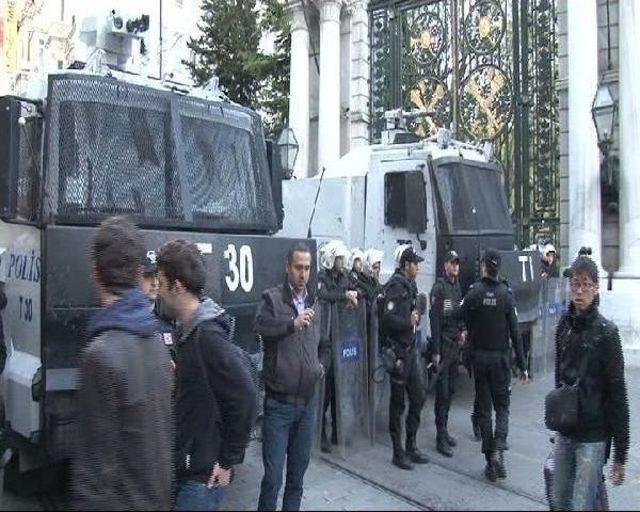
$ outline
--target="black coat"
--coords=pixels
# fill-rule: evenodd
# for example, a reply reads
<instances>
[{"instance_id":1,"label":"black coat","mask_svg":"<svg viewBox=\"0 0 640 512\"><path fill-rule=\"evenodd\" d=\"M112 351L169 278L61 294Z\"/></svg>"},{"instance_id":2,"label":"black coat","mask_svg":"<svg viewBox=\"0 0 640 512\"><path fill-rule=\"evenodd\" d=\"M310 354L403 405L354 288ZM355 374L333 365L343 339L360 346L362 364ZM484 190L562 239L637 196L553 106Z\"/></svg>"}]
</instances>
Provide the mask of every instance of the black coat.
<instances>
[{"instance_id":1,"label":"black coat","mask_svg":"<svg viewBox=\"0 0 640 512\"><path fill-rule=\"evenodd\" d=\"M469 342L473 350L494 351L509 351L511 347L510 339L514 346L517 366L523 371L525 370L522 341L518 333L518 326L516 304L512 291L505 281L489 277L485 277L471 286L464 298L460 308L451 313L452 318L464 318L469 334Z\"/></svg>"},{"instance_id":2,"label":"black coat","mask_svg":"<svg viewBox=\"0 0 640 512\"><path fill-rule=\"evenodd\" d=\"M318 300L332 304L336 302L347 301L346 292L355 289L352 285L348 276L345 272L336 272L332 270L321 269L318 274L318 287L317 296Z\"/></svg>"},{"instance_id":3,"label":"black coat","mask_svg":"<svg viewBox=\"0 0 640 512\"><path fill-rule=\"evenodd\" d=\"M595 442L609 440L613 441L615 462L626 463L629 446L629 409L624 371L624 362L622 348L617 326L600 315L596 303L582 315L577 316L572 305L562 317L556 329L556 357L555 380L556 387L560 387L561 383L573 384L581 374L579 385L579 426L573 433L564 434L580 442Z\"/></svg>"},{"instance_id":4,"label":"black coat","mask_svg":"<svg viewBox=\"0 0 640 512\"><path fill-rule=\"evenodd\" d=\"M411 314L416 309L417 293L417 286L415 281L409 281L405 276L402 271L398 269L390 278L384 289L384 308L382 320L386 344L393 343L402 347L412 347L414 332L411 322Z\"/></svg>"},{"instance_id":5,"label":"black coat","mask_svg":"<svg viewBox=\"0 0 640 512\"><path fill-rule=\"evenodd\" d=\"M256 390L248 367L237 350L232 345L233 328L231 318L210 299L204 299L189 324L182 327L176 350L176 414L177 436L176 448L177 464L177 476L179 480L191 479L206 482L216 461L224 468L242 463L249 440L257 408Z\"/></svg>"},{"instance_id":6,"label":"black coat","mask_svg":"<svg viewBox=\"0 0 640 512\"><path fill-rule=\"evenodd\" d=\"M463 321L451 318L448 313L459 308L462 300L462 295L460 285L458 281L451 281L445 278L439 278L433 285L430 295L430 309L429 313L430 321L432 342L431 353L435 355L441 354L443 348L455 343L454 347L457 347L457 339L464 330L465 326Z\"/></svg>"}]
</instances>

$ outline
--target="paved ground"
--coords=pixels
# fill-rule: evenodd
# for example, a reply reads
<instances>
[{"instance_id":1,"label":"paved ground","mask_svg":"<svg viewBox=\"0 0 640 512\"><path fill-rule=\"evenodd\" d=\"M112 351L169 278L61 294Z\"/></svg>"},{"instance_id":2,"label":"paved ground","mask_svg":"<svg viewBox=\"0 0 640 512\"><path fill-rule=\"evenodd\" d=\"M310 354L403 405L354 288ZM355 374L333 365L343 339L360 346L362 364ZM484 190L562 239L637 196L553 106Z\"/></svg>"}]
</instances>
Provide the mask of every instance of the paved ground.
<instances>
[{"instance_id":1,"label":"paved ground","mask_svg":"<svg viewBox=\"0 0 640 512\"><path fill-rule=\"evenodd\" d=\"M420 508L399 497L344 471L332 464L318 459L313 459L306 476L306 490L302 504L303 510L389 510L416 511ZM256 442L248 448L245 464L239 467L234 481L231 486L223 510L256 510L262 473L262 465L260 453L260 444ZM35 498L27 499L6 493L0 499L0 511L11 511L46 510L48 505Z\"/></svg>"},{"instance_id":2,"label":"paved ground","mask_svg":"<svg viewBox=\"0 0 640 512\"><path fill-rule=\"evenodd\" d=\"M551 448L550 435L543 424L543 402L545 394L552 386L552 375L543 376L526 385L514 384L512 395L511 417L509 441L511 449L507 454L508 479L494 484L488 483L483 477L484 458L480 453L480 445L473 440L469 415L472 407L472 386L469 378L460 374L459 389L450 416L450 431L459 441L454 457L449 460L435 451L435 428L433 424L433 395L429 397L423 413L423 426L419 435L419 447L428 453L432 462L409 472L400 470L390 464L391 452L390 443L386 435L381 438L382 443L351 456L346 461L331 455L330 460L419 504L423 507L441 510L506 510L513 509L542 510L547 508L544 487L542 465ZM621 487L614 488L608 484L611 510L636 510L640 499L640 369L627 370L631 413L631 441L630 458L627 468L627 482Z\"/></svg>"},{"instance_id":3,"label":"paved ground","mask_svg":"<svg viewBox=\"0 0 640 512\"><path fill-rule=\"evenodd\" d=\"M358 510L379 509L402 510L432 509L445 510L543 510L547 508L544 492L542 465L550 449L549 434L543 426L543 397L552 385L550 375L537 378L526 387L516 383L513 388L510 439L511 448L507 460L509 479L495 484L486 483L482 474L484 463L479 444L472 439L469 417L472 400L471 382L460 374L458 393L450 415L451 433L460 441L453 459L447 459L436 453L433 420L433 396L429 398L423 414L423 427L419 435L420 447L430 454L432 462L409 472L399 470L390 464L391 452L386 434L381 437L381 443L368 447L345 460L335 456L314 459L307 473L303 508L307 510ZM627 371L632 418L631 425L632 444L625 485L618 488L608 487L612 510L635 510L640 499L640 368ZM259 455L260 445L256 443L249 447L246 462L239 470L226 502L226 510L255 510L263 468ZM0 510L43 510L39 500L25 500L6 494L0 501Z\"/></svg>"}]
</instances>

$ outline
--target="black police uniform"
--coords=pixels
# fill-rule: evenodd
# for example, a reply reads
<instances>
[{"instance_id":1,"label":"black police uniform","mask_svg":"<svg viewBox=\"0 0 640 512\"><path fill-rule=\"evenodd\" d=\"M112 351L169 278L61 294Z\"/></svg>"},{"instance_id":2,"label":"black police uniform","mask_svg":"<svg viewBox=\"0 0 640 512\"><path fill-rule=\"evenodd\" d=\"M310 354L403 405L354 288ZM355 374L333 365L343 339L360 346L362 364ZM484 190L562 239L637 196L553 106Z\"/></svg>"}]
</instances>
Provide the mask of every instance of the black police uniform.
<instances>
[{"instance_id":1,"label":"black police uniform","mask_svg":"<svg viewBox=\"0 0 640 512\"><path fill-rule=\"evenodd\" d=\"M411 461L419 463L429 462L427 458L416 449L416 436L420 421L420 415L425 399L425 391L418 367L414 346L414 331L411 321L411 315L417 305L417 285L406 278L402 271L397 269L385 286L383 329L385 335L384 348L392 348L398 363L391 375L391 390L389 414L389 429L394 451L394 464L401 466L410 466L406 459L407 455ZM406 422L406 453L402 446L402 432L401 421L405 406L405 390L409 399L409 406Z\"/></svg>"},{"instance_id":2,"label":"black police uniform","mask_svg":"<svg viewBox=\"0 0 640 512\"><path fill-rule=\"evenodd\" d=\"M346 272L340 271L321 269L318 274L318 288L317 297L321 305L322 311L321 319L323 323L323 329L331 340L331 354L329 366L326 370L324 403L323 404L321 439L323 451L327 452L331 451L326 432L326 412L331 406L331 424L332 428L331 439L332 444L337 444L337 411L335 377L333 361L334 345L337 341L331 338L331 313L332 305L338 302L347 302L346 292L353 288Z\"/></svg>"},{"instance_id":3,"label":"black police uniform","mask_svg":"<svg viewBox=\"0 0 640 512\"><path fill-rule=\"evenodd\" d=\"M448 313L459 308L462 298L461 288L457 279L451 281L447 276L438 279L432 288L430 295L430 319L432 343L431 348L431 355L440 355L440 361L437 378L434 411L438 445L438 450L445 455L450 456L451 452L449 446L455 446L456 442L449 434L447 429L449 412L455 388L455 381L458 371L459 356L460 352L459 341L465 328L464 321L451 318Z\"/></svg>"},{"instance_id":4,"label":"black police uniform","mask_svg":"<svg viewBox=\"0 0 640 512\"><path fill-rule=\"evenodd\" d=\"M514 298L511 290L505 282L497 278L485 277L470 288L464 299L459 312L466 321L473 352L473 368L478 409L478 421L482 438L482 451L489 462L496 451L500 453L507 449L507 440L509 415L510 357L510 338L514 343L516 352L517 366L524 372L524 366L522 345L518 335L517 315ZM495 433L492 424L492 403L496 413Z\"/></svg>"},{"instance_id":5,"label":"black police uniform","mask_svg":"<svg viewBox=\"0 0 640 512\"><path fill-rule=\"evenodd\" d=\"M373 275L368 275L363 272L352 271L350 274L351 283L358 293L358 298L364 300L370 308L375 302L378 296L384 293L384 288Z\"/></svg>"}]
</instances>

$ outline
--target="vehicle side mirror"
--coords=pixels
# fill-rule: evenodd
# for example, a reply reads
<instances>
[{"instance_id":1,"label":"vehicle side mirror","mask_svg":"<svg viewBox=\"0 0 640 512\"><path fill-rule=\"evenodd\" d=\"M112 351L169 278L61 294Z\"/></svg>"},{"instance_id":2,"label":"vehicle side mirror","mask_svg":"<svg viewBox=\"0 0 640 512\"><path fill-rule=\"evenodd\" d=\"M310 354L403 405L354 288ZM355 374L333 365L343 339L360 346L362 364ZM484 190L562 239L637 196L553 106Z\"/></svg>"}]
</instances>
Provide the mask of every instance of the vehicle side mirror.
<instances>
[{"instance_id":1,"label":"vehicle side mirror","mask_svg":"<svg viewBox=\"0 0 640 512\"><path fill-rule=\"evenodd\" d=\"M427 228L427 217L426 213L427 209L426 191L424 177L420 171L406 173L405 194L406 227L409 232L417 234L424 233Z\"/></svg>"}]
</instances>

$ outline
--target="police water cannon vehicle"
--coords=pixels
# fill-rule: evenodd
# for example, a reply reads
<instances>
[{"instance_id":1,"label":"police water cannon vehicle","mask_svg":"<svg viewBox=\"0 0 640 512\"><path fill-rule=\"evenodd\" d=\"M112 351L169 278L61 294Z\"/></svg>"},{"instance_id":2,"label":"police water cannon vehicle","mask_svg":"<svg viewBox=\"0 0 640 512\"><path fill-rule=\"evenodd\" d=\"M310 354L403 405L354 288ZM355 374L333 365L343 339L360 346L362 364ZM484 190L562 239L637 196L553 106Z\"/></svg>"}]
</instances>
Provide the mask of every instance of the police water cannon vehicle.
<instances>
[{"instance_id":1,"label":"police water cannon vehicle","mask_svg":"<svg viewBox=\"0 0 640 512\"><path fill-rule=\"evenodd\" d=\"M196 242L205 258L209 274L205 292L236 317L236 341L251 354L260 352L252 331L253 316L263 290L278 284L284 279L286 254L295 241L270 236L282 226L280 162L277 146L266 144L259 114L228 101L217 88L215 79L205 89L148 79L117 68L104 48L96 48L84 65L47 76L47 94L41 98L0 97L0 255L8 307L2 312L9 355L2 380L5 409L4 425L18 457L17 475L67 459L74 445L74 402L79 354L87 340L83 332L88 319L100 305L90 277L90 246L95 227L108 216L125 215L142 227L148 250L153 251L169 240L180 238ZM131 30L142 30L149 21L143 18Z\"/></svg>"},{"instance_id":2,"label":"police water cannon vehicle","mask_svg":"<svg viewBox=\"0 0 640 512\"><path fill-rule=\"evenodd\" d=\"M421 117L425 113L396 111L386 112L386 129L382 137L382 143L354 148L335 164L312 178L283 181L284 224L280 234L300 237L310 234L319 242L337 238L351 247L375 248L384 251L381 278L383 284L395 270L394 250L399 243L412 243L419 254L424 258L417 281L419 290L428 293L435 280L443 271L443 258L448 251L455 250L461 258L461 283L463 292L480 276L480 257L485 248L496 248L502 252L503 261L501 274L513 288L518 303L519 321L529 323L536 319L539 313L540 255L531 251L515 250L515 238L504 189L502 167L492 155L491 145L480 146L454 140L448 130L442 130L434 137L421 139L407 129L407 121Z\"/></svg>"}]
</instances>

